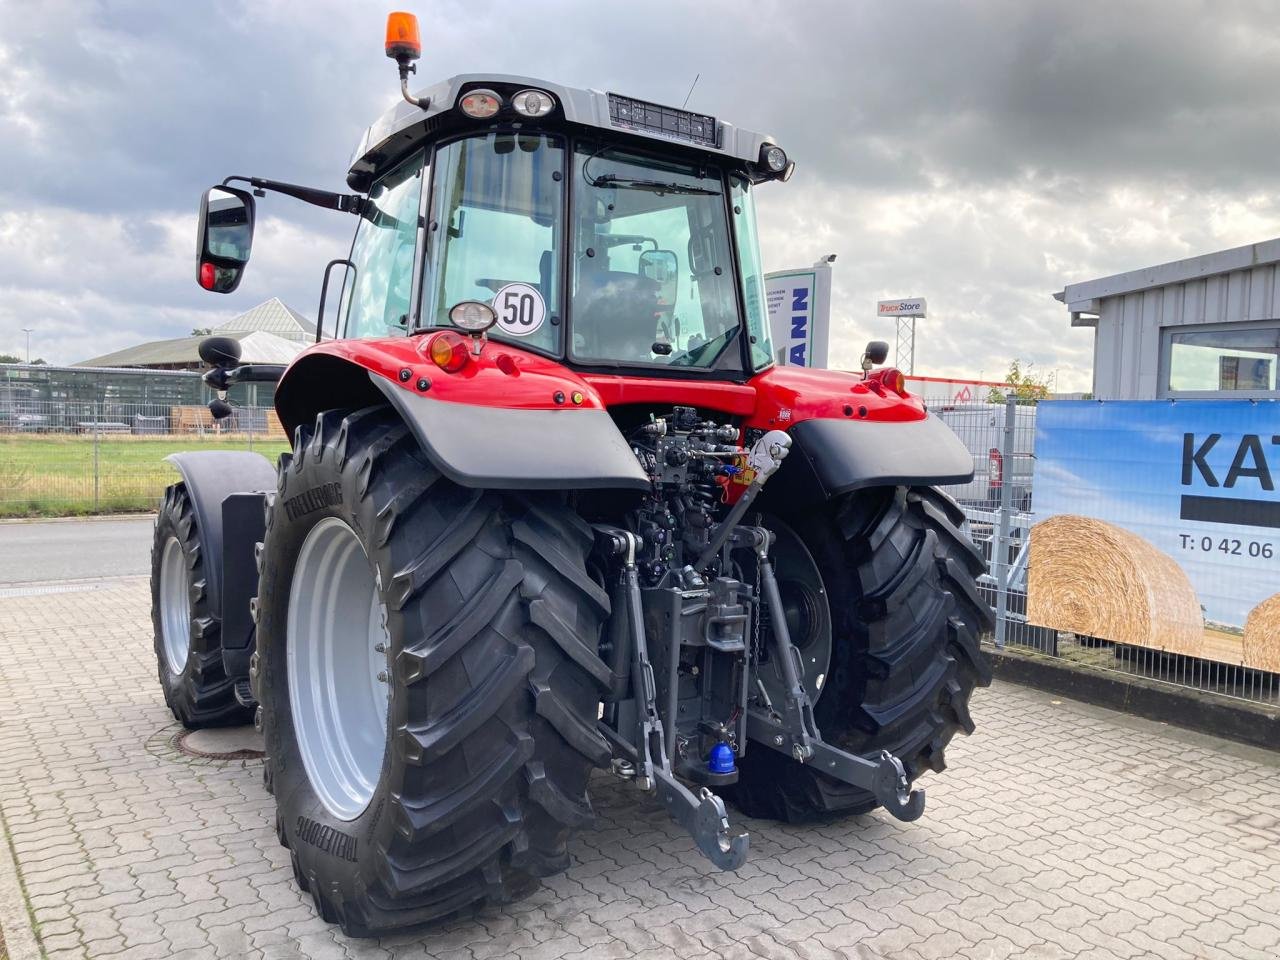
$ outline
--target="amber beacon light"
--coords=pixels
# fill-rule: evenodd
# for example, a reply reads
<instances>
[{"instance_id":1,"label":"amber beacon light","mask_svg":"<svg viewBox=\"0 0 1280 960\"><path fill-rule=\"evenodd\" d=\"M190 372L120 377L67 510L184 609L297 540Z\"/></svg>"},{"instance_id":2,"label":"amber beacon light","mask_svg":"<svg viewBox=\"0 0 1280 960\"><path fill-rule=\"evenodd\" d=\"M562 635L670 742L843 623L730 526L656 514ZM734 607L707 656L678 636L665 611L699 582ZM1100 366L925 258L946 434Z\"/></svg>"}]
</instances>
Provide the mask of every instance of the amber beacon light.
<instances>
[{"instance_id":1,"label":"amber beacon light","mask_svg":"<svg viewBox=\"0 0 1280 960\"><path fill-rule=\"evenodd\" d=\"M421 46L418 23L415 15L405 12L393 12L388 15L386 31L385 48L386 55L400 62L419 59L421 53Z\"/></svg>"}]
</instances>

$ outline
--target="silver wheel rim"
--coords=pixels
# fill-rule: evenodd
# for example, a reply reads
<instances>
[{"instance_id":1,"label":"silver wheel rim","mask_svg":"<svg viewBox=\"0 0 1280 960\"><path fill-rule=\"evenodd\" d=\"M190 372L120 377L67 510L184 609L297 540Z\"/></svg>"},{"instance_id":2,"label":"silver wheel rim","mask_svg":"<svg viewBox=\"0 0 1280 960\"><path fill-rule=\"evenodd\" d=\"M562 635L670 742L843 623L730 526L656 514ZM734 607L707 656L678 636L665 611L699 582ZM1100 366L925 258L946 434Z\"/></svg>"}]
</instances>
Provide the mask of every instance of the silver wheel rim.
<instances>
[{"instance_id":1,"label":"silver wheel rim","mask_svg":"<svg viewBox=\"0 0 1280 960\"><path fill-rule=\"evenodd\" d=\"M311 529L299 554L290 590L286 640L288 688L296 739L310 784L330 814L343 821L355 820L368 806L379 780L385 752L389 693L385 615L371 564L358 537L344 521L330 516Z\"/></svg>"},{"instance_id":2,"label":"silver wheel rim","mask_svg":"<svg viewBox=\"0 0 1280 960\"><path fill-rule=\"evenodd\" d=\"M160 568L160 602L162 638L165 657L170 673L180 675L184 671L189 652L191 625L188 570L186 563L186 556L181 544L175 536L170 536L164 545Z\"/></svg>"}]
</instances>

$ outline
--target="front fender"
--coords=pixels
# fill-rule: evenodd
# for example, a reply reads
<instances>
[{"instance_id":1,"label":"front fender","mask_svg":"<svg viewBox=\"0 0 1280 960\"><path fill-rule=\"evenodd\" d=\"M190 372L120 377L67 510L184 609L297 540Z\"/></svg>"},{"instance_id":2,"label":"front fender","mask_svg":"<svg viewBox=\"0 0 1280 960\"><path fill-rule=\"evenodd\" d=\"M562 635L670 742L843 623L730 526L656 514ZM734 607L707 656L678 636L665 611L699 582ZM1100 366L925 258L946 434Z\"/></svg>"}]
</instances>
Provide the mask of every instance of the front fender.
<instances>
[{"instance_id":1,"label":"front fender","mask_svg":"<svg viewBox=\"0 0 1280 960\"><path fill-rule=\"evenodd\" d=\"M370 378L404 420L429 458L448 478L463 486L499 489L569 489L614 488L648 491L650 484L631 449L606 410L577 408L541 409L506 408L456 402L415 395L371 371Z\"/></svg>"},{"instance_id":2,"label":"front fender","mask_svg":"<svg viewBox=\"0 0 1280 960\"><path fill-rule=\"evenodd\" d=\"M793 450L783 470L791 469L789 497L817 494L826 499L866 487L902 485L929 486L968 482L974 475L973 457L956 435L934 415L919 420L894 422L857 420L811 419L795 424L789 432L793 439Z\"/></svg>"}]
</instances>

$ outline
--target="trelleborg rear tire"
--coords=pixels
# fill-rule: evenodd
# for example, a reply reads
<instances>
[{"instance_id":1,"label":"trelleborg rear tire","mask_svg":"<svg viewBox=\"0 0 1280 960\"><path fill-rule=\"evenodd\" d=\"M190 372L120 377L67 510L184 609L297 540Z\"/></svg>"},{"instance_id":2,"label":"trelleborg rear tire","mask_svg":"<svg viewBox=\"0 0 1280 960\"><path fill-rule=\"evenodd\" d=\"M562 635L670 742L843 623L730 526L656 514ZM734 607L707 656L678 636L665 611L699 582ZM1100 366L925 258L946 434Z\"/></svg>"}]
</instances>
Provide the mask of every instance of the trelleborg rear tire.
<instances>
[{"instance_id":1,"label":"trelleborg rear tire","mask_svg":"<svg viewBox=\"0 0 1280 960\"><path fill-rule=\"evenodd\" d=\"M159 677L165 700L175 718L189 729L244 724L250 722L251 714L234 696L234 681L226 676L222 659L220 619L209 603L205 563L219 561L206 555L190 496L184 483L177 483L165 489L154 528L151 583L154 641Z\"/></svg>"},{"instance_id":2,"label":"trelleborg rear tire","mask_svg":"<svg viewBox=\"0 0 1280 960\"><path fill-rule=\"evenodd\" d=\"M826 597L828 616L803 618L811 629L830 629L830 661L815 704L815 719L823 738L841 748L864 757L884 749L901 759L912 781L927 769L942 771L946 746L957 731L973 732L968 705L973 688L990 683L991 671L978 639L992 626L991 609L980 596L975 579L986 569L982 556L961 531L964 514L949 496L932 488L895 487L862 491L836 499L817 510L786 515L785 524L802 538L819 576L817 591ZM864 813L878 805L873 796L759 744L752 744L743 759L734 802L750 816L802 822L827 815ZM804 577L803 571L778 569L779 580ZM824 643L800 636L792 641L822 649Z\"/></svg>"},{"instance_id":3,"label":"trelleborg rear tire","mask_svg":"<svg viewBox=\"0 0 1280 960\"><path fill-rule=\"evenodd\" d=\"M277 495L269 500L256 608L258 649L254 677L267 749L265 779L277 802L277 833L291 853L295 877L312 894L320 914L354 936L372 935L433 920L478 902L505 902L535 889L537 878L566 868L569 832L593 818L585 787L591 767L607 765L611 751L594 726L610 674L597 652L599 630L610 609L607 593L586 573L592 530L555 496L510 494L459 487L434 470L403 423L384 407L351 412L328 411L295 434L293 454L282 459Z\"/></svg>"}]
</instances>

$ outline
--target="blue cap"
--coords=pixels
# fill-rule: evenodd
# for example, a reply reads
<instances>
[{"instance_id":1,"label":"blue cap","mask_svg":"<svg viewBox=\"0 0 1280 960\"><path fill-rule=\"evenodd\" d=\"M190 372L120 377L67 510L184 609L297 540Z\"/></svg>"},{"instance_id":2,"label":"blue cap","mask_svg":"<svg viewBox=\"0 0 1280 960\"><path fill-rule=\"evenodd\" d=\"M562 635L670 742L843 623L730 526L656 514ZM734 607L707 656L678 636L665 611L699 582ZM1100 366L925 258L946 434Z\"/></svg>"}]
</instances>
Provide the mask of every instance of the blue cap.
<instances>
[{"instance_id":1,"label":"blue cap","mask_svg":"<svg viewBox=\"0 0 1280 960\"><path fill-rule=\"evenodd\" d=\"M731 747L725 742L720 742L713 747L709 755L708 764L709 771L714 774L727 774L735 772L735 754Z\"/></svg>"}]
</instances>

